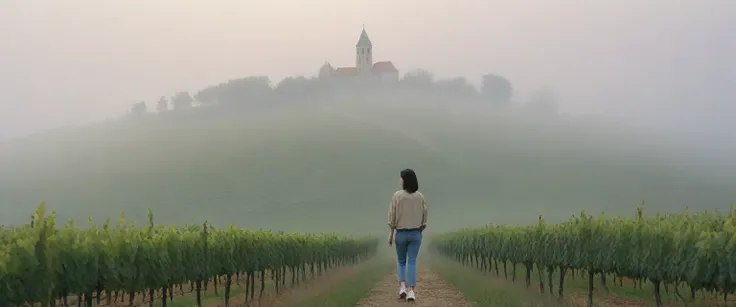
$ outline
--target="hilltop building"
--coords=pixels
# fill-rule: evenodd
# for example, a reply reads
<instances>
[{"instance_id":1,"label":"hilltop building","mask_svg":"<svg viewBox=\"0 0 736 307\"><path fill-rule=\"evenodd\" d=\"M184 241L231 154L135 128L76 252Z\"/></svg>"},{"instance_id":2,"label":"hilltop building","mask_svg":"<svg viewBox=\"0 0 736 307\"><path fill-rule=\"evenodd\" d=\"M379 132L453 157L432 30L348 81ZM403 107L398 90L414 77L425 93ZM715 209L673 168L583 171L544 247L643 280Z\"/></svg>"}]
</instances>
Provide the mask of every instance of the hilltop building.
<instances>
[{"instance_id":1,"label":"hilltop building","mask_svg":"<svg viewBox=\"0 0 736 307\"><path fill-rule=\"evenodd\" d=\"M319 79L352 79L360 77L365 78L376 78L387 81L398 81L399 77L398 70L391 61L385 61L373 62L373 46L364 27L356 45L356 61L354 67L340 67L334 68L331 64L327 62L320 68L319 75Z\"/></svg>"}]
</instances>

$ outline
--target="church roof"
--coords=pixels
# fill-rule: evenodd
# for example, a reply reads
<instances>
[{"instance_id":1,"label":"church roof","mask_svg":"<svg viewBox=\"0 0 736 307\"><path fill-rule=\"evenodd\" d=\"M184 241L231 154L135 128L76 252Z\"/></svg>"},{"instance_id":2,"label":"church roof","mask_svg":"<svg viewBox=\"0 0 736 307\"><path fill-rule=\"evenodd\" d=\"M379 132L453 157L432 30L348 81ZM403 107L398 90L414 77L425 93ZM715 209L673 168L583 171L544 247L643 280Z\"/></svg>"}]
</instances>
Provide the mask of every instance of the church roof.
<instances>
[{"instance_id":1,"label":"church roof","mask_svg":"<svg viewBox=\"0 0 736 307\"><path fill-rule=\"evenodd\" d=\"M321 68L320 67L320 71L333 71L335 70L329 62L325 62Z\"/></svg>"},{"instance_id":2,"label":"church roof","mask_svg":"<svg viewBox=\"0 0 736 307\"><path fill-rule=\"evenodd\" d=\"M358 73L358 71L356 67L340 67L335 70L335 74L339 76L350 76L357 75Z\"/></svg>"},{"instance_id":3,"label":"church roof","mask_svg":"<svg viewBox=\"0 0 736 307\"><path fill-rule=\"evenodd\" d=\"M356 47L362 46L366 46L368 47L372 46L372 44L365 30L365 28L363 28L363 29L358 42L357 41Z\"/></svg>"},{"instance_id":4,"label":"church roof","mask_svg":"<svg viewBox=\"0 0 736 307\"><path fill-rule=\"evenodd\" d=\"M371 70L373 73L381 73L398 72L398 70L393 64L391 61L380 61L382 62L377 62L373 64L373 66Z\"/></svg>"}]
</instances>

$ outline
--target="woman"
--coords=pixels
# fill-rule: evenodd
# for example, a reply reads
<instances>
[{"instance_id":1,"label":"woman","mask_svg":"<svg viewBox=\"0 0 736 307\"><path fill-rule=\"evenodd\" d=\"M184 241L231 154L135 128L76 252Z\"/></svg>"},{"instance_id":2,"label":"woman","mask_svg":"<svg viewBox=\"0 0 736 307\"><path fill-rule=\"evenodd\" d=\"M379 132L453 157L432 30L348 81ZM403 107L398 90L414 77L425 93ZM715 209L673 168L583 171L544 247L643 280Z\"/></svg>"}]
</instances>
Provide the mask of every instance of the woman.
<instances>
[{"instance_id":1,"label":"woman","mask_svg":"<svg viewBox=\"0 0 736 307\"><path fill-rule=\"evenodd\" d=\"M399 298L411 301L416 300L414 289L416 285L416 261L422 239L422 231L426 228L427 220L427 205L424 197L418 190L418 181L415 172L410 169L403 169L400 174L402 189L394 194L389 204L388 223L390 230L388 242L391 246L395 238L398 261Z\"/></svg>"}]
</instances>

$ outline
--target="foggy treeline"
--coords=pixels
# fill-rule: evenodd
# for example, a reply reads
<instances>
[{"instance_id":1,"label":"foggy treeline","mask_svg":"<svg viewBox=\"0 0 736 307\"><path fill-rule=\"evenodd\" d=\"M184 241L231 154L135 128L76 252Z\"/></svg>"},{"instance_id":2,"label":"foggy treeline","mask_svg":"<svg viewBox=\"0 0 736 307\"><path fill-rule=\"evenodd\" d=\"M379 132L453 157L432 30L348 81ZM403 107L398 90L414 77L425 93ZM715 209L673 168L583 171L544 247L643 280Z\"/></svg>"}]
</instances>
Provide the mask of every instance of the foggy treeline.
<instances>
[{"instance_id":1,"label":"foggy treeline","mask_svg":"<svg viewBox=\"0 0 736 307\"><path fill-rule=\"evenodd\" d=\"M447 101L447 103L484 103L501 106L520 102L515 100L513 83L503 76L490 73L482 76L479 88L470 83L466 77L436 79L433 73L423 69L408 70L399 80L386 80L370 77L343 77L329 76L322 73L318 76L308 77L300 76L288 77L275 84L266 76L252 76L231 80L207 87L192 94L187 91L179 92L170 97L162 96L156 101L143 101L133 104L130 110L130 115L142 115L147 113L185 110L197 106L211 107L215 106L230 110L234 108L251 108L266 107L270 105L297 105L304 106L320 101L383 99L389 100L399 98L426 101ZM557 112L557 96L552 90L537 90L523 105L531 109L547 113Z\"/></svg>"}]
</instances>

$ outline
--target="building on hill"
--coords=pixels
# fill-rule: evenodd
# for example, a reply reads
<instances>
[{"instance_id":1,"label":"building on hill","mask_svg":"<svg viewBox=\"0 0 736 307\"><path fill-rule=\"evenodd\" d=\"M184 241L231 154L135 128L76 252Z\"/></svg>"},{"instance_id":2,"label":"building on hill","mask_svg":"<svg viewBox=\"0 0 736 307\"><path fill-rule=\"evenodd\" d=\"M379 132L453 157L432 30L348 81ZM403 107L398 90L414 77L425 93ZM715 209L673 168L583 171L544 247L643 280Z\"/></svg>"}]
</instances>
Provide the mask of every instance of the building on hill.
<instances>
[{"instance_id":1,"label":"building on hill","mask_svg":"<svg viewBox=\"0 0 736 307\"><path fill-rule=\"evenodd\" d=\"M353 79L357 77L368 78L376 78L387 81L398 81L399 77L398 70L391 61L385 61L373 62L373 46L367 34L364 27L356 45L356 51L355 66L351 67L334 67L327 61L320 69L319 74L319 79Z\"/></svg>"}]
</instances>

